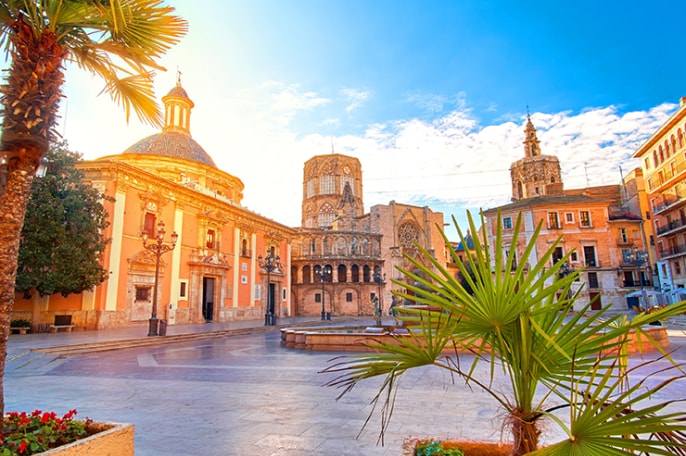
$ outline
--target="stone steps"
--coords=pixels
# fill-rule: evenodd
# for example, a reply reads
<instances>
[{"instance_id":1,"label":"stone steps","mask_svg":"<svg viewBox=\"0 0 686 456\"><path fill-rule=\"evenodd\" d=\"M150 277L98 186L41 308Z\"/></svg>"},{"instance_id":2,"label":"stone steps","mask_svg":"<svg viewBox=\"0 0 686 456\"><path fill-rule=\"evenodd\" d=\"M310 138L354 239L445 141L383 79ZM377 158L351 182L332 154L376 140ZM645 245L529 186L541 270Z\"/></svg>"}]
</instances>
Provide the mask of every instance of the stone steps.
<instances>
[{"instance_id":1,"label":"stone steps","mask_svg":"<svg viewBox=\"0 0 686 456\"><path fill-rule=\"evenodd\" d=\"M91 353L129 349L150 346L172 344L200 340L250 334L259 331L264 331L264 328L248 328L244 329L234 329L184 334L119 340L105 341L35 348L16 354L6 359L6 369L21 369L31 365L31 370L39 370L52 368L57 359Z\"/></svg>"}]
</instances>

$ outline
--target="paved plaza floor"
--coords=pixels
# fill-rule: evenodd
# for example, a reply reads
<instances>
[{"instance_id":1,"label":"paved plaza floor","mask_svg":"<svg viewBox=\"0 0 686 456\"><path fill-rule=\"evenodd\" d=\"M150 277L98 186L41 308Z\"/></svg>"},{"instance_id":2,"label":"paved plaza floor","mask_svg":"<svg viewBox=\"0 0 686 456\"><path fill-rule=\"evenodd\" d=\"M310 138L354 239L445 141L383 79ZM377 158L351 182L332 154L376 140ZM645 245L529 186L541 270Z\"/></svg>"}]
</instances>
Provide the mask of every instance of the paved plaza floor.
<instances>
[{"instance_id":1,"label":"paved plaza floor","mask_svg":"<svg viewBox=\"0 0 686 456\"><path fill-rule=\"evenodd\" d=\"M340 390L323 386L332 376L319 373L339 354L282 348L278 328L259 328L259 322L252 322L253 330L248 333L187 342L61 357L27 351L32 348L114 339L124 340L140 334L144 329L109 331L80 331L69 334L14 335L10 337L5 383L6 411L29 411L40 409L62 413L75 408L81 418L135 424L135 448L137 456L240 455L400 455L402 440L409 435L443 437L465 437L499 441L501 413L489 396L477 390L471 391L459 382L453 385L449 376L440 370L427 368L408 373L400 384L395 411L383 443L379 442L380 417L377 411L363 431L379 381L372 379L337 401ZM686 362L686 337L676 332L671 336L676 359ZM205 325L196 327L169 327L169 334L197 331L211 331L218 326ZM683 384L664 391L665 396L683 395Z\"/></svg>"}]
</instances>

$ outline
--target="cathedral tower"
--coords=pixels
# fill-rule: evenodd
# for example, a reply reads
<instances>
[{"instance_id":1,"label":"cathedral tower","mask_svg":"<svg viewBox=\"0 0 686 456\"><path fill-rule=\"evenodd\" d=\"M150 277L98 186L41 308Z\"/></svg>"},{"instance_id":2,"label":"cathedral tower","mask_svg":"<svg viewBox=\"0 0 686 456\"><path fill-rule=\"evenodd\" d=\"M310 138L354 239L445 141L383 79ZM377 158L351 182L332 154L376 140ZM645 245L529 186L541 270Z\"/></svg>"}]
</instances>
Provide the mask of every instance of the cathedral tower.
<instances>
[{"instance_id":1,"label":"cathedral tower","mask_svg":"<svg viewBox=\"0 0 686 456\"><path fill-rule=\"evenodd\" d=\"M524 146L525 157L513 163L510 167L512 188L512 201L528 198L547 195L560 195L563 191L563 185L561 177L561 170L558 158L554 156L541 154L539 141L536 134L536 130L529 115L527 118Z\"/></svg>"},{"instance_id":2,"label":"cathedral tower","mask_svg":"<svg viewBox=\"0 0 686 456\"><path fill-rule=\"evenodd\" d=\"M353 157L333 153L325 155L316 156L307 161L304 166L302 213L302 228L328 228L336 224L338 229L352 229L355 218L362 216L364 210L362 196L362 174L361 165L358 159Z\"/></svg>"}]
</instances>

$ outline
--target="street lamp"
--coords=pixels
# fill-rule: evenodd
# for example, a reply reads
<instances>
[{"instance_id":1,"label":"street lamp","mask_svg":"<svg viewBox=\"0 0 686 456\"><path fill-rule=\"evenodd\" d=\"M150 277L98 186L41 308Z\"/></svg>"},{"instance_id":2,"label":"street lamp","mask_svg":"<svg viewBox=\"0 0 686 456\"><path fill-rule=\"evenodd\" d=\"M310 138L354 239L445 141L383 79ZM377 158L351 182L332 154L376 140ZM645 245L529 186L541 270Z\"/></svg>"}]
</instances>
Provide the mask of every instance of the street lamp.
<instances>
[{"instance_id":1,"label":"street lamp","mask_svg":"<svg viewBox=\"0 0 686 456\"><path fill-rule=\"evenodd\" d=\"M267 271L267 285L266 289L267 297L267 305L265 313L265 325L276 325L276 317L274 313L274 306L273 297L270 288L270 277L271 273L280 267L280 256L274 256L272 252L268 252L267 256L264 258L260 255L258 258L258 262L263 269Z\"/></svg>"},{"instance_id":2,"label":"street lamp","mask_svg":"<svg viewBox=\"0 0 686 456\"><path fill-rule=\"evenodd\" d=\"M321 320L323 321L327 319L325 308L325 284L327 276L331 274L332 270L331 266L327 265L322 267L320 271L320 277L322 285L322 295L321 302L322 300Z\"/></svg>"},{"instance_id":3,"label":"street lamp","mask_svg":"<svg viewBox=\"0 0 686 456\"><path fill-rule=\"evenodd\" d=\"M647 252L639 251L637 246L634 246L632 252L628 256L629 261L637 267L637 272L640 288L641 294L643 301L643 305L646 311L648 310L648 299L647 292L644 287L643 277L641 273L643 264L647 263L648 257Z\"/></svg>"},{"instance_id":4,"label":"street lamp","mask_svg":"<svg viewBox=\"0 0 686 456\"><path fill-rule=\"evenodd\" d=\"M157 234L153 241L148 244L148 232L142 232L143 245L145 249L154 253L156 259L155 266L154 285L151 317L149 320L149 329L148 336L158 336L157 300L158 290L159 273L160 259L163 254L174 249L178 239L178 234L174 231L171 236L171 245L164 244L165 226L164 221L158 222Z\"/></svg>"},{"instance_id":5,"label":"street lamp","mask_svg":"<svg viewBox=\"0 0 686 456\"><path fill-rule=\"evenodd\" d=\"M381 272L377 269L374 274L374 282L376 282L378 286L378 298L379 308L383 316L383 307L382 298L381 287L385 280L385 274L383 274L383 278Z\"/></svg>"}]
</instances>

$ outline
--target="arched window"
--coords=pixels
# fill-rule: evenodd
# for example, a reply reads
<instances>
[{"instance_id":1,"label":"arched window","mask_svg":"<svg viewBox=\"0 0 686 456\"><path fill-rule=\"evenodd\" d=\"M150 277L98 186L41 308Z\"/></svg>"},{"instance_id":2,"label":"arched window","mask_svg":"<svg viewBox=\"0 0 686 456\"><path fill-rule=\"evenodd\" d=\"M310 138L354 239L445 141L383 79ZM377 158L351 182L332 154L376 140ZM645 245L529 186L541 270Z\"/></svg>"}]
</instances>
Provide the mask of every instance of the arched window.
<instances>
[{"instance_id":1,"label":"arched window","mask_svg":"<svg viewBox=\"0 0 686 456\"><path fill-rule=\"evenodd\" d=\"M368 265L365 265L363 268L363 282L367 283L370 282L371 282L371 271Z\"/></svg>"},{"instance_id":2,"label":"arched window","mask_svg":"<svg viewBox=\"0 0 686 456\"><path fill-rule=\"evenodd\" d=\"M347 282L347 270L346 265L342 264L338 266L337 277L338 282Z\"/></svg>"},{"instance_id":3,"label":"arched window","mask_svg":"<svg viewBox=\"0 0 686 456\"><path fill-rule=\"evenodd\" d=\"M302 269L302 283L307 284L312 283L312 279L310 266L304 266Z\"/></svg>"},{"instance_id":4,"label":"arched window","mask_svg":"<svg viewBox=\"0 0 686 456\"><path fill-rule=\"evenodd\" d=\"M322 195L335 194L335 177L332 175L321 175L319 178L320 189L319 194Z\"/></svg>"},{"instance_id":5,"label":"arched window","mask_svg":"<svg viewBox=\"0 0 686 456\"><path fill-rule=\"evenodd\" d=\"M335 209L329 203L325 203L320 209L318 216L318 225L321 229L321 227L328 227L333 224L333 220L335 216Z\"/></svg>"},{"instance_id":6,"label":"arched window","mask_svg":"<svg viewBox=\"0 0 686 456\"><path fill-rule=\"evenodd\" d=\"M351 281L356 283L360 281L359 272L359 266L357 265L353 265L351 268Z\"/></svg>"},{"instance_id":7,"label":"arched window","mask_svg":"<svg viewBox=\"0 0 686 456\"><path fill-rule=\"evenodd\" d=\"M244 257L250 257L251 255L251 253L249 249L248 248L248 243L247 239L243 239L241 243L241 255Z\"/></svg>"},{"instance_id":8,"label":"arched window","mask_svg":"<svg viewBox=\"0 0 686 456\"><path fill-rule=\"evenodd\" d=\"M338 255L344 255L347 253L346 250L346 242L344 237L340 237L337 241L337 245Z\"/></svg>"}]
</instances>

